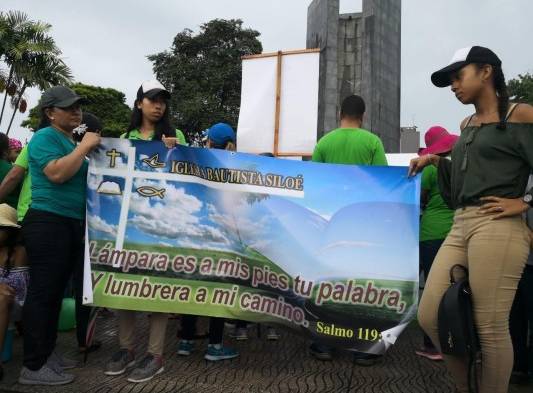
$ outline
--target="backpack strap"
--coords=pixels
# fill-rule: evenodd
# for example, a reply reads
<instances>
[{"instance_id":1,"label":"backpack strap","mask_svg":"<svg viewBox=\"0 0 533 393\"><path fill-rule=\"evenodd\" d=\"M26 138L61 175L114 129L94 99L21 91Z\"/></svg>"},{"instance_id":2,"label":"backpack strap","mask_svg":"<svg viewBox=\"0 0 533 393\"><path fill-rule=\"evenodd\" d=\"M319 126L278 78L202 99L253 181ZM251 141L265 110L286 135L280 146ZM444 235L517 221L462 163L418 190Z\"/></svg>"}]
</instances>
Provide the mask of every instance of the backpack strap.
<instances>
[{"instance_id":1,"label":"backpack strap","mask_svg":"<svg viewBox=\"0 0 533 393\"><path fill-rule=\"evenodd\" d=\"M511 104L508 110L507 114L505 118L505 121L506 123L514 111L519 105L518 103L514 103L512 104Z\"/></svg>"},{"instance_id":2,"label":"backpack strap","mask_svg":"<svg viewBox=\"0 0 533 393\"><path fill-rule=\"evenodd\" d=\"M468 278L468 270L465 266L458 264L456 264L451 267L449 272L450 276L450 284L453 284L457 282L458 281L455 275L456 270L461 270L466 278Z\"/></svg>"}]
</instances>

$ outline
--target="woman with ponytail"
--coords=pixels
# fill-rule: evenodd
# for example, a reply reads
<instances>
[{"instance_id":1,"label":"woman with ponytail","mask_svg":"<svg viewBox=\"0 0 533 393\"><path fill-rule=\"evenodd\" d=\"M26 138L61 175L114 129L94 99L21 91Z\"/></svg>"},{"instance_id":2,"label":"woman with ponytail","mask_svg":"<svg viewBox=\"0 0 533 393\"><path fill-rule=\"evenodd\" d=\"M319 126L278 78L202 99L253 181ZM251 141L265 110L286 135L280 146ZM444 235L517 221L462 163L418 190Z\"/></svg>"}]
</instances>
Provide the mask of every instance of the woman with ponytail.
<instances>
[{"instance_id":1,"label":"woman with ponytail","mask_svg":"<svg viewBox=\"0 0 533 393\"><path fill-rule=\"evenodd\" d=\"M530 209L533 199L532 190L526 191L528 178L533 168L533 107L525 104L509 105L509 99L500 60L494 52L484 47L474 46L456 51L450 64L432 75L432 83L438 87L451 86L451 90L462 104L475 106L475 113L462 121L461 135L452 152L451 160L430 154L412 160L409 169L411 176L432 163L438 168L439 187L449 206L455 209L453 226L437 255L429 275L419 308L419 323L435 344L439 344L437 318L439 304L449 285L451 267L458 264L468 268L473 304L474 319L481 347L481 371L478 390L482 393L507 393L513 363L513 350L509 330L509 316L516 290L530 250L530 233L522 214ZM445 355L444 360L455 381L459 392L469 392L467 358Z\"/></svg>"},{"instance_id":2,"label":"woman with ponytail","mask_svg":"<svg viewBox=\"0 0 533 393\"><path fill-rule=\"evenodd\" d=\"M137 91L137 97L133 106L129 125L126 133L122 134L121 138L136 140L148 140L163 141L170 148L178 144L186 145L185 137L182 131L171 126L168 102L170 98L170 94L162 84L156 80L144 81Z\"/></svg>"},{"instance_id":3,"label":"woman with ponytail","mask_svg":"<svg viewBox=\"0 0 533 393\"><path fill-rule=\"evenodd\" d=\"M168 320L168 314L155 312L150 315L148 337L148 345L146 353L139 360L135 358L136 337L135 323L138 312L130 310L118 310L119 325L118 334L120 349L112 355L110 361L106 364L104 374L111 376L117 376L129 372L127 381L133 383L142 383L150 380L164 371L163 356L165 337ZM121 137L129 140L162 141L169 149L178 144L186 144L185 139L181 131L173 128L170 123L169 109L168 102L170 98L170 92L157 80L143 82L137 92L128 129Z\"/></svg>"}]
</instances>

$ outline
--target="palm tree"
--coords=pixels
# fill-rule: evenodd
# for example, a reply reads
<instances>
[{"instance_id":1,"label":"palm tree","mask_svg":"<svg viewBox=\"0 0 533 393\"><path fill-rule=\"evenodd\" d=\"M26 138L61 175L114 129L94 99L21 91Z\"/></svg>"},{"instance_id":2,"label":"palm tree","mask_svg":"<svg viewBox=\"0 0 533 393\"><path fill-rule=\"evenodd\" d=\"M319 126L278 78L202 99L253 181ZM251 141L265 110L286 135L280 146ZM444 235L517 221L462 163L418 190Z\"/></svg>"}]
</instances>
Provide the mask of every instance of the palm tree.
<instances>
[{"instance_id":1,"label":"palm tree","mask_svg":"<svg viewBox=\"0 0 533 393\"><path fill-rule=\"evenodd\" d=\"M0 14L0 58L8 67L8 72L0 70L0 92L2 86L6 88L0 114L0 125L2 121L8 96L12 96L11 101L15 112L19 107L20 102L25 91L29 87L36 86L40 88L46 88L55 83L62 83L71 80L71 72L59 57L61 52L57 47L53 38L48 35L52 25L43 22L30 20L26 14L18 11L10 11Z\"/></svg>"},{"instance_id":2,"label":"palm tree","mask_svg":"<svg viewBox=\"0 0 533 393\"><path fill-rule=\"evenodd\" d=\"M38 54L28 57L21 67L17 67L15 72L17 84L19 88L16 94L12 98L11 104L14 109L8 127L5 135L9 134L15 115L24 94L27 88L37 87L41 90L45 90L53 86L64 84L68 84L72 82L72 75L70 70L63 61L58 56L61 52L52 52L54 53Z\"/></svg>"}]
</instances>

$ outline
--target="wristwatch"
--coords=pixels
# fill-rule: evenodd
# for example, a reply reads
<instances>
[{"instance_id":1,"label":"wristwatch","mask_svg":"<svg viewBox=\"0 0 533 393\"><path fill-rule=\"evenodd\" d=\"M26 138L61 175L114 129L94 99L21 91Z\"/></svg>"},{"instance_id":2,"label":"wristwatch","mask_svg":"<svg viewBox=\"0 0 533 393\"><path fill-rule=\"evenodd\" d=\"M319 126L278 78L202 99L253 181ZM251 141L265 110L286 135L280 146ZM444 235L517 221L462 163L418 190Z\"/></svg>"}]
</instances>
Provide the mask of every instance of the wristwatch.
<instances>
[{"instance_id":1,"label":"wristwatch","mask_svg":"<svg viewBox=\"0 0 533 393\"><path fill-rule=\"evenodd\" d=\"M533 195L529 193L526 193L523 198L523 202L524 202L530 206L531 207L533 207Z\"/></svg>"}]
</instances>

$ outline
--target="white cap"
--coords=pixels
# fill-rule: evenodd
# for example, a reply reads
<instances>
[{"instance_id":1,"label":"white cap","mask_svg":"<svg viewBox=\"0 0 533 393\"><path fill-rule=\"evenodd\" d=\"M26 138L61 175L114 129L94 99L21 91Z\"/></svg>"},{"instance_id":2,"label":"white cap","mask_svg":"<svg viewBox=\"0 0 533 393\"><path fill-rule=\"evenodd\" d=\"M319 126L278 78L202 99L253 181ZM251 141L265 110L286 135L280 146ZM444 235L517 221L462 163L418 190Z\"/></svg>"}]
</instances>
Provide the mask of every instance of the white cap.
<instances>
[{"instance_id":1,"label":"white cap","mask_svg":"<svg viewBox=\"0 0 533 393\"><path fill-rule=\"evenodd\" d=\"M152 98L159 94L164 95L167 99L170 98L170 94L166 88L157 80L150 80L142 83L137 93L137 98L140 99L144 97Z\"/></svg>"}]
</instances>

